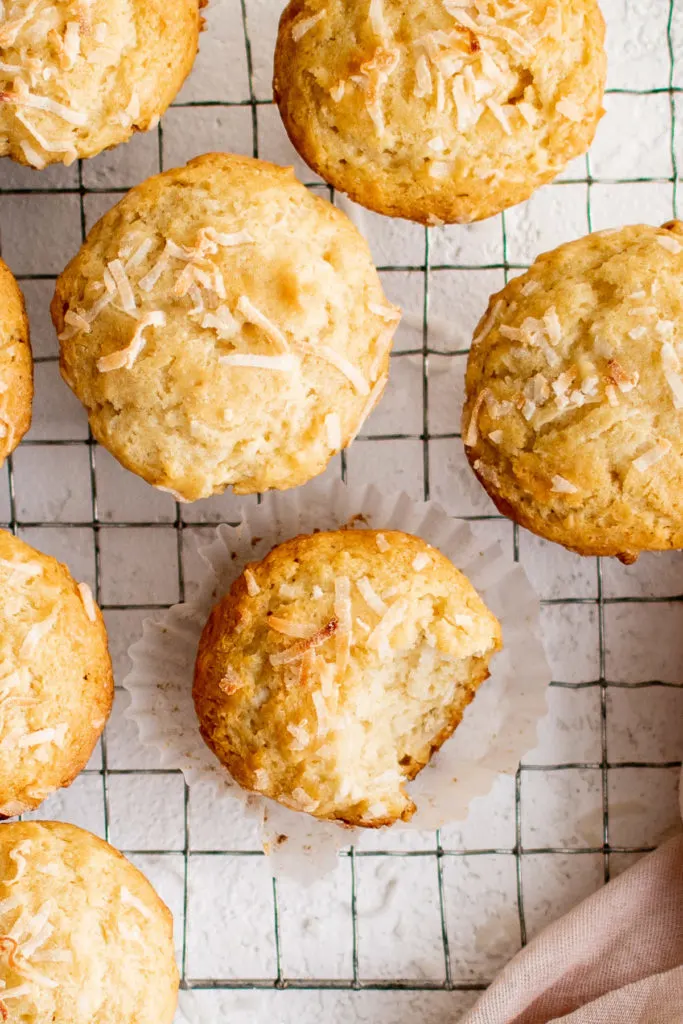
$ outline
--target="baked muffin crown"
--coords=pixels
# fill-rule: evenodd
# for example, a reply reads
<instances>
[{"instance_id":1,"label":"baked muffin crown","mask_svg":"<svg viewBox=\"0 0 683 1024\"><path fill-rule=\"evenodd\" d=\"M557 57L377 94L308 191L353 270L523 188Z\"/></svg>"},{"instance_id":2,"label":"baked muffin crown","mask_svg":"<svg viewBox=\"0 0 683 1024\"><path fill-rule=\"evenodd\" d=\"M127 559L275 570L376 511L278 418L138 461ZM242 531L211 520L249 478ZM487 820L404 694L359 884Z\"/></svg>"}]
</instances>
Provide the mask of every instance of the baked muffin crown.
<instances>
[{"instance_id":1,"label":"baked muffin crown","mask_svg":"<svg viewBox=\"0 0 683 1024\"><path fill-rule=\"evenodd\" d=\"M291 0L281 18L275 57L274 94L291 141L311 167L354 200L378 212L426 223L467 222L485 218L525 199L589 147L601 114L605 79L604 22L596 0L417 0Z\"/></svg>"},{"instance_id":2,"label":"baked muffin crown","mask_svg":"<svg viewBox=\"0 0 683 1024\"><path fill-rule=\"evenodd\" d=\"M30 427L33 395L33 365L29 334L29 326L22 294L16 281L6 264L0 259L0 467L7 455L14 450Z\"/></svg>"},{"instance_id":3,"label":"baked muffin crown","mask_svg":"<svg viewBox=\"0 0 683 1024\"><path fill-rule=\"evenodd\" d=\"M467 580L444 555L418 538L401 533L351 530L301 536L276 547L262 562L250 565L210 615L200 644L195 672L194 697L203 737L240 784L314 816L372 828L410 817L416 808L404 790L404 782L414 777L457 726L478 685L487 677L489 657L501 646L500 627Z\"/></svg>"},{"instance_id":4,"label":"baked muffin crown","mask_svg":"<svg viewBox=\"0 0 683 1024\"><path fill-rule=\"evenodd\" d=\"M322 471L333 454L349 443L385 388L392 337L400 314L385 298L365 242L344 213L309 192L295 179L292 170L244 157L212 153L138 185L94 227L81 250L58 280L51 312L61 340L61 374L88 409L93 433L122 463L152 483L191 501L233 486L236 494L296 486Z\"/></svg>"},{"instance_id":5,"label":"baked muffin crown","mask_svg":"<svg viewBox=\"0 0 683 1024\"><path fill-rule=\"evenodd\" d=\"M3 881L0 921L3 954L0 964L0 1011L5 1019L44 1024L171 1024L177 1000L178 974L174 959L172 919L169 911L142 873L107 843L83 829L66 823L29 821L5 824L0 829L0 876Z\"/></svg>"},{"instance_id":6,"label":"baked muffin crown","mask_svg":"<svg viewBox=\"0 0 683 1024\"><path fill-rule=\"evenodd\" d=\"M129 138L137 130L147 130L155 125L175 96L193 64L197 50L200 21L198 0L65 0L55 3L48 0L14 0L7 4L0 30L0 154L39 169L56 162L72 163L76 158L90 157Z\"/></svg>"},{"instance_id":7,"label":"baked muffin crown","mask_svg":"<svg viewBox=\"0 0 683 1024\"><path fill-rule=\"evenodd\" d=\"M9 817L37 807L55 789L70 784L87 763L107 720L113 700L113 677L102 616L86 584L77 585L64 565L37 551L5 531L0 531L0 760L0 816Z\"/></svg>"},{"instance_id":8,"label":"baked muffin crown","mask_svg":"<svg viewBox=\"0 0 683 1024\"><path fill-rule=\"evenodd\" d=\"M683 447L681 439L683 400L683 223L672 222L660 228L638 225L591 235L540 256L527 273L515 279L490 300L489 309L476 330L468 362L462 433L468 457L478 476L501 511L538 534L586 555L616 555L629 562L641 551L683 547Z\"/></svg>"}]
</instances>

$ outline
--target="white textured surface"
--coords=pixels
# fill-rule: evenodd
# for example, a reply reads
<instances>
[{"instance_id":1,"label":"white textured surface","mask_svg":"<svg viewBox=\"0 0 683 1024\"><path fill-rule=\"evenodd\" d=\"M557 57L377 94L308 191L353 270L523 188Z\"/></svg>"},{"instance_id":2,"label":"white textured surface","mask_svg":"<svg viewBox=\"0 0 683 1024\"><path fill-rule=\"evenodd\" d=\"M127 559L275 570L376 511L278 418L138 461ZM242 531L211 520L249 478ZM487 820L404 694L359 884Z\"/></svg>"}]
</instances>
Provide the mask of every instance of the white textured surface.
<instances>
[{"instance_id":1,"label":"white textured surface","mask_svg":"<svg viewBox=\"0 0 683 1024\"><path fill-rule=\"evenodd\" d=\"M256 980L272 985L279 975L307 986L301 990L209 990L182 993L178 1024L319 1024L439 1024L455 1022L477 993L419 991L445 979L444 928L448 940L450 977L454 985L484 984L520 945L520 910L529 936L604 882L603 811L609 809L610 869L615 874L680 825L676 809L677 767L683 744L683 604L683 555L645 556L633 567L583 560L523 533L517 539L521 561L547 605L543 623L557 685L550 693L550 714L517 782L502 779L490 796L477 801L466 824L440 834L378 834L365 837L355 860L342 856L337 874L303 893L292 882L278 888L279 948L275 942L274 890L259 856L257 832L207 789L186 794L178 775L144 773L156 765L123 715L127 696L119 692L106 738L106 778L99 747L86 774L42 807L38 816L70 819L122 845L159 888L176 915L176 943L188 979ZM637 220L667 221L673 213L670 81L683 89L683 0L674 3L672 42L677 59L672 70L667 47L668 0L605 0L610 68L607 110L590 156L591 186L585 183L585 159L505 218L505 246L502 220L430 230L428 251L423 229L353 210L371 242L389 296L411 312L397 334L391 390L347 459L348 480L438 498L453 515L489 516L495 511L468 471L457 438L466 348L490 293L504 284L504 262L523 265L544 248L588 231ZM148 488L97 448L93 460L100 531L93 531L93 492L85 416L58 376L48 306L55 275L81 244L78 167L35 173L5 163L0 168L0 235L3 256L21 277L31 317L37 386L33 429L13 460L13 507L7 467L0 469L0 523L16 520L25 539L67 561L80 579L96 582L96 555L118 681L128 669L126 651L153 605L177 601L181 579L189 597L201 571L194 551L209 522L234 519L252 499L214 498L179 510L186 527L179 547L172 528L179 513L171 498ZM208 149L231 149L294 164L304 180L327 192L293 154L273 106L258 105L254 138L241 0L211 0L199 63L158 134L154 133L87 163L82 167L83 206L88 226L116 201L120 190L159 170L159 152L166 168ZM252 95L267 102L279 0L245 0L253 62ZM409 978L418 991L326 991L314 987L322 980L352 984L355 947L360 982ZM422 312L427 282L429 310L426 409L423 404ZM675 156L683 167L683 96L676 94ZM486 525L511 550L515 539L510 524L494 518ZM606 690L600 687L602 628ZM514 854L518 827L522 857ZM327 472L339 476L340 459ZM425 420L432 440L422 439Z\"/></svg>"}]
</instances>

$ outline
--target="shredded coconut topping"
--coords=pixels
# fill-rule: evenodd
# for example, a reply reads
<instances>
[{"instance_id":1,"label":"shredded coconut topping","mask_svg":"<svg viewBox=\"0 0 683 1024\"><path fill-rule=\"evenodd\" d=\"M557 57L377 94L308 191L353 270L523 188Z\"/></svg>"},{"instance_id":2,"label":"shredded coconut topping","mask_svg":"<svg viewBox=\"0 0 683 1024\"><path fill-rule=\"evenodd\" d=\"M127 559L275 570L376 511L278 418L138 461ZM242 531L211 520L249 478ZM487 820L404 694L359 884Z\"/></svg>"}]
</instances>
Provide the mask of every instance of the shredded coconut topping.
<instances>
[{"instance_id":1,"label":"shredded coconut topping","mask_svg":"<svg viewBox=\"0 0 683 1024\"><path fill-rule=\"evenodd\" d=\"M327 437L329 447L335 451L341 448L342 444L341 422L338 413L330 413L325 416L324 421Z\"/></svg>"},{"instance_id":2,"label":"shredded coconut topping","mask_svg":"<svg viewBox=\"0 0 683 1024\"><path fill-rule=\"evenodd\" d=\"M285 372L289 373L296 372L299 362L296 356L290 353L274 356L235 352L219 357L219 362L223 365L238 367L247 367L257 369L262 369L277 372Z\"/></svg>"},{"instance_id":3,"label":"shredded coconut topping","mask_svg":"<svg viewBox=\"0 0 683 1024\"><path fill-rule=\"evenodd\" d=\"M97 614L96 607L90 587L85 583L78 583L78 590L88 619L93 623L97 621Z\"/></svg>"},{"instance_id":4,"label":"shredded coconut topping","mask_svg":"<svg viewBox=\"0 0 683 1024\"><path fill-rule=\"evenodd\" d=\"M389 608L368 638L368 646L377 649L382 660L388 660L391 656L390 635L400 624L408 609L408 602L406 598L398 598Z\"/></svg>"},{"instance_id":5,"label":"shredded coconut topping","mask_svg":"<svg viewBox=\"0 0 683 1024\"><path fill-rule=\"evenodd\" d=\"M305 18L300 18L292 27L291 32L292 38L295 43L299 41L319 22L325 17L326 11L323 9L315 14Z\"/></svg>"},{"instance_id":6,"label":"shredded coconut topping","mask_svg":"<svg viewBox=\"0 0 683 1024\"><path fill-rule=\"evenodd\" d=\"M311 350L311 354L321 357L333 366L348 379L359 395L367 395L371 392L367 381L359 369L343 356L327 345L319 345Z\"/></svg>"},{"instance_id":7,"label":"shredded coconut topping","mask_svg":"<svg viewBox=\"0 0 683 1024\"><path fill-rule=\"evenodd\" d=\"M552 491L558 493L573 494L578 492L579 488L563 477L559 475L555 475L552 479Z\"/></svg>"},{"instance_id":8,"label":"shredded coconut topping","mask_svg":"<svg viewBox=\"0 0 683 1024\"><path fill-rule=\"evenodd\" d=\"M677 255L683 252L683 245L670 235L657 235L656 240L658 244L672 254Z\"/></svg>"},{"instance_id":9,"label":"shredded coconut topping","mask_svg":"<svg viewBox=\"0 0 683 1024\"><path fill-rule=\"evenodd\" d=\"M276 667L290 664L299 660L309 651L320 646L337 633L339 626L338 620L334 618L307 639L302 639L287 649L270 655L269 659L272 666Z\"/></svg>"},{"instance_id":10,"label":"shredded coconut topping","mask_svg":"<svg viewBox=\"0 0 683 1024\"><path fill-rule=\"evenodd\" d=\"M383 533L378 533L376 536L376 544L381 553L385 553L390 550L391 546Z\"/></svg>"},{"instance_id":11,"label":"shredded coconut topping","mask_svg":"<svg viewBox=\"0 0 683 1024\"><path fill-rule=\"evenodd\" d=\"M261 591L261 590L251 569L247 568L244 571L244 576L248 594L253 597L258 595Z\"/></svg>"},{"instance_id":12,"label":"shredded coconut topping","mask_svg":"<svg viewBox=\"0 0 683 1024\"><path fill-rule=\"evenodd\" d=\"M281 353L289 351L289 346L286 338L280 329L259 310L257 309L246 295L242 295L237 302L237 311L243 316L244 320L260 328L263 332Z\"/></svg>"},{"instance_id":13,"label":"shredded coconut topping","mask_svg":"<svg viewBox=\"0 0 683 1024\"><path fill-rule=\"evenodd\" d=\"M655 465L672 451L672 443L664 438L658 440L655 444L632 462L633 468L642 473Z\"/></svg>"},{"instance_id":14,"label":"shredded coconut topping","mask_svg":"<svg viewBox=\"0 0 683 1024\"><path fill-rule=\"evenodd\" d=\"M381 616L385 614L388 606L376 592L367 577L362 577L356 581L356 585L367 605L377 614Z\"/></svg>"},{"instance_id":15,"label":"shredded coconut topping","mask_svg":"<svg viewBox=\"0 0 683 1024\"><path fill-rule=\"evenodd\" d=\"M421 571L431 564L431 557L425 552L421 552L417 554L412 563L412 568L417 572Z\"/></svg>"},{"instance_id":16,"label":"shredded coconut topping","mask_svg":"<svg viewBox=\"0 0 683 1024\"><path fill-rule=\"evenodd\" d=\"M148 920L152 919L153 915L150 910L141 899L131 892L123 885L120 890L120 897L122 903L130 906L138 911L142 916Z\"/></svg>"},{"instance_id":17,"label":"shredded coconut topping","mask_svg":"<svg viewBox=\"0 0 683 1024\"><path fill-rule=\"evenodd\" d=\"M166 322L165 314L160 311L153 311L144 315L137 323L131 340L126 348L114 352L97 360L97 368L99 372L105 373L120 369L132 369L138 357L144 348L146 343L144 332L147 328L164 326Z\"/></svg>"}]
</instances>

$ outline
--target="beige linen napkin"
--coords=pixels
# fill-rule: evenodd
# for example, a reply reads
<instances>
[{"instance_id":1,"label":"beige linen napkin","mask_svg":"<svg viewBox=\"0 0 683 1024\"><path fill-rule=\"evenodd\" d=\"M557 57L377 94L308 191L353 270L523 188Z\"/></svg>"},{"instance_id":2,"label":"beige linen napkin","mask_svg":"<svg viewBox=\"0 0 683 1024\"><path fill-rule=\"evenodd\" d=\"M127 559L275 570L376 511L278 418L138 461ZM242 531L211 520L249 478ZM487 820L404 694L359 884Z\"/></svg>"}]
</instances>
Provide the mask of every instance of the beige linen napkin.
<instances>
[{"instance_id":1,"label":"beige linen napkin","mask_svg":"<svg viewBox=\"0 0 683 1024\"><path fill-rule=\"evenodd\" d=\"M461 1024L664 1024L683 1024L683 836L677 836L646 857L543 931L506 966Z\"/></svg>"}]
</instances>

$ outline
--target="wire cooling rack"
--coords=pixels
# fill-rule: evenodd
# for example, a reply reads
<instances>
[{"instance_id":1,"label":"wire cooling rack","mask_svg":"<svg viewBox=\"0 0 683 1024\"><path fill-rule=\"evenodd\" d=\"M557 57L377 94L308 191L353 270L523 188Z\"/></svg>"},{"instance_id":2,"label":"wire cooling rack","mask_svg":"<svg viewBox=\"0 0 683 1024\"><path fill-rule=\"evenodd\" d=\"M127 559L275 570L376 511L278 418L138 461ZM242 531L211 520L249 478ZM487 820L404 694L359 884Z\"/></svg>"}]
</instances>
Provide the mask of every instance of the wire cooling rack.
<instances>
[{"instance_id":1,"label":"wire cooling rack","mask_svg":"<svg viewBox=\"0 0 683 1024\"><path fill-rule=\"evenodd\" d=\"M48 801L33 817L70 819L106 836L145 870L174 911L182 985L179 1021L340 1021L456 1021L503 964L535 932L677 828L676 788L683 742L682 558L676 554L644 557L632 568L576 557L534 538L498 517L464 465L458 425L468 338L490 292L528 265L538 252L591 230L636 221L662 222L676 215L683 142L683 0L606 0L610 78L604 119L592 152L524 205L480 225L426 230L363 213L343 201L370 240L387 292L410 311L397 339L390 390L355 446L327 472L441 501L451 514L486 521L521 561L543 598L545 635L555 675L540 743L510 780L502 779L489 798L477 801L467 824L433 833L372 836L340 855L338 873L306 890L271 879L256 836L199 790L191 796L181 774L156 769L122 714L126 702L119 685L114 713L92 763L71 788ZM281 4L274 0L212 0L200 57L192 77L156 132L87 163L35 173L4 163L0 170L0 235L3 254L25 289L32 323L37 385L33 430L0 473L0 522L35 545L60 557L93 586L107 619L119 684L143 618L191 594L197 577L196 541L220 521L236 521L244 503L228 495L182 508L127 474L91 438L82 412L58 378L56 345L47 314L54 279L100 215L138 180L208 149L230 149L294 164L306 185L340 201L293 156L269 94L272 48Z\"/></svg>"}]
</instances>

